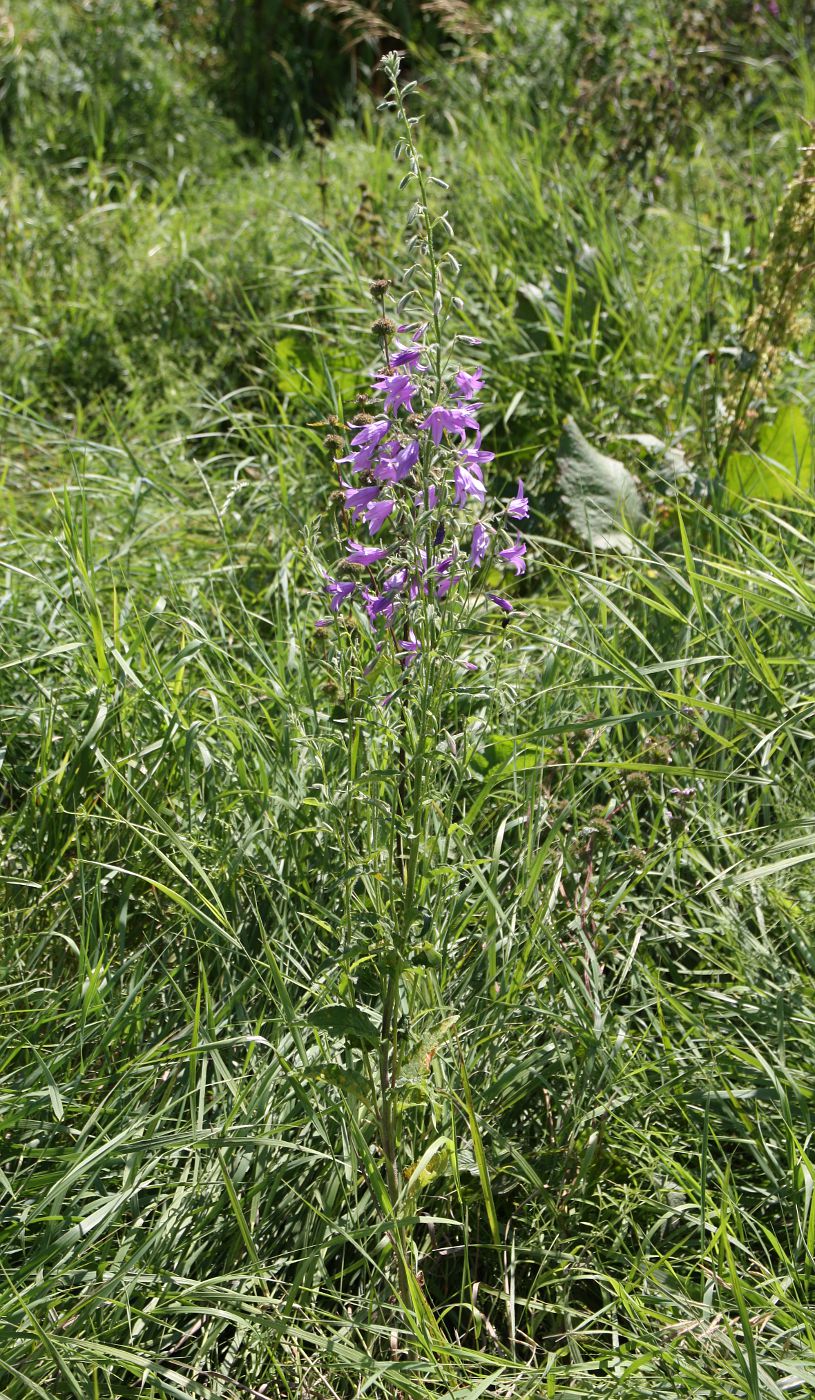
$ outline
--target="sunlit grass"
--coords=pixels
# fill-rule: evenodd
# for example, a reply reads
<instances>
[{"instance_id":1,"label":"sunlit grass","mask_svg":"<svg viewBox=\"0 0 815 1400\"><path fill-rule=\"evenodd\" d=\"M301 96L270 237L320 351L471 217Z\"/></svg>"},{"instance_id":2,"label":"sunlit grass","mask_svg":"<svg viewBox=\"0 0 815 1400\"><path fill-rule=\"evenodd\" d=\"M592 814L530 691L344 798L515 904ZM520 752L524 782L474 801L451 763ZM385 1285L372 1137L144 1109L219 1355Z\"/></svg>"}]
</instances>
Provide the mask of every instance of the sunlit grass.
<instances>
[{"instance_id":1,"label":"sunlit grass","mask_svg":"<svg viewBox=\"0 0 815 1400\"><path fill-rule=\"evenodd\" d=\"M12 227L1 310L10 348L0 431L0 832L4 870L0 1110L0 1392L17 1398L310 1396L709 1397L806 1395L813 1386L815 963L812 616L815 599L815 505L806 489L774 504L708 494L717 367L705 352L736 333L750 293L749 242L765 232L730 215L747 168L766 216L794 162L800 108L787 75L779 85L775 145L733 131L724 110L700 127L698 149L655 187L562 146L558 114L497 101L490 112L457 76L431 83L431 142L455 183L470 331L484 334L496 482L523 474L533 487L533 566L509 628L485 636L483 670L448 717L471 745L444 753L423 853L426 958L410 971L402 1013L416 1037L405 1080L402 1211L412 1226L425 1311L397 1299L392 1242L371 1182L375 1135L352 1060L314 1017L325 1005L367 999L366 952L377 930L343 923L364 870L348 869L342 827L348 794L344 713L305 548L335 484L317 423L364 385L374 354L367 275L394 268L402 235L385 126L341 126L328 150L329 192L323 224L316 152L250 161L225 132L182 182L174 162L130 195L113 169L49 175L47 150L6 152ZM565 412L643 476L650 523L630 557L593 555L569 535L555 489L555 446ZM679 434L695 475L668 491L627 433ZM386 231L376 252L356 215L363 178ZM813 376L803 350L782 385L783 402L805 402Z\"/></svg>"}]
</instances>

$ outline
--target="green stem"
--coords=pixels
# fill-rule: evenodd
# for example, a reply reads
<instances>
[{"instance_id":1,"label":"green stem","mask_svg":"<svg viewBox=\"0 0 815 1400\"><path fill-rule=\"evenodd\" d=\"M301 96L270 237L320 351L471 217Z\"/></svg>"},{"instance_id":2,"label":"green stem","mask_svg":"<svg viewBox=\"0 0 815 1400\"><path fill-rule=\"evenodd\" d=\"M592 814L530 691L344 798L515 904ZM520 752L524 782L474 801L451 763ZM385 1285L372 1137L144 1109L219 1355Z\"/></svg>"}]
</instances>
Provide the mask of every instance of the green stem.
<instances>
[{"instance_id":1,"label":"green stem","mask_svg":"<svg viewBox=\"0 0 815 1400\"><path fill-rule=\"evenodd\" d=\"M406 132L406 141L410 151L412 168L418 181L421 198L422 221L425 229L431 284L431 309L434 328L435 344L435 400L440 398L442 380L441 357L441 325L439 271L433 241L433 225L428 205L427 186L418 151L412 135L412 127L404 106L402 94L394 76L393 83L393 91L400 116Z\"/></svg>"},{"instance_id":2,"label":"green stem","mask_svg":"<svg viewBox=\"0 0 815 1400\"><path fill-rule=\"evenodd\" d=\"M393 1227L396 1243L399 1294L404 1306L410 1306L410 1291L406 1268L407 1241L402 1223L396 1218L400 1191L397 1146L395 1100L397 1066L396 1057L396 1012L402 964L395 953L388 972L384 998L383 1013L379 1046L380 1116L381 1145L385 1162L388 1188L394 1220Z\"/></svg>"}]
</instances>

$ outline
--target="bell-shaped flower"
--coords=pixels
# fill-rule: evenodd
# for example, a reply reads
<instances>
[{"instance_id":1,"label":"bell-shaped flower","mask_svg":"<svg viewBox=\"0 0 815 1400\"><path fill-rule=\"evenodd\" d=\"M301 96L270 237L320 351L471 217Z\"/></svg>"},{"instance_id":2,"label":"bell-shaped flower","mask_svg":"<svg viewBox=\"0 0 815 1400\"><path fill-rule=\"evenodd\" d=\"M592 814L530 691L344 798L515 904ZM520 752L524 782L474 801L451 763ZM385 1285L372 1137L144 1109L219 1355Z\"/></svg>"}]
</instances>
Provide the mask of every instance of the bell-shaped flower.
<instances>
[{"instance_id":1,"label":"bell-shaped flower","mask_svg":"<svg viewBox=\"0 0 815 1400\"><path fill-rule=\"evenodd\" d=\"M426 419L420 424L420 428L430 431L434 443L437 447L441 445L442 437L444 432L457 433L464 439L467 429L478 430L478 422L471 411L462 407L453 407L437 404L430 411Z\"/></svg>"},{"instance_id":2,"label":"bell-shaped flower","mask_svg":"<svg viewBox=\"0 0 815 1400\"><path fill-rule=\"evenodd\" d=\"M523 481L519 478L516 496L510 500L506 507L507 516L514 521L519 521L525 519L529 516L529 502L527 497L524 493Z\"/></svg>"},{"instance_id":3,"label":"bell-shaped flower","mask_svg":"<svg viewBox=\"0 0 815 1400\"><path fill-rule=\"evenodd\" d=\"M378 392L385 394L384 407L386 413L397 412L400 407L404 407L408 413L413 413L412 397L417 391L411 380L407 374L386 374L382 373L376 380L373 387Z\"/></svg>"},{"instance_id":4,"label":"bell-shaped flower","mask_svg":"<svg viewBox=\"0 0 815 1400\"><path fill-rule=\"evenodd\" d=\"M379 418L363 425L351 440L352 447L375 447L381 443L391 429L391 421L386 418Z\"/></svg>"},{"instance_id":5,"label":"bell-shaped flower","mask_svg":"<svg viewBox=\"0 0 815 1400\"><path fill-rule=\"evenodd\" d=\"M517 575L522 575L526 570L526 565L524 557L526 550L526 544L517 539L515 543L506 549L499 551L498 556L504 563L513 567Z\"/></svg>"},{"instance_id":6,"label":"bell-shaped flower","mask_svg":"<svg viewBox=\"0 0 815 1400\"><path fill-rule=\"evenodd\" d=\"M479 367L471 373L464 370L459 370L456 375L456 397L464 401L477 399L483 387L483 369Z\"/></svg>"},{"instance_id":7,"label":"bell-shaped flower","mask_svg":"<svg viewBox=\"0 0 815 1400\"><path fill-rule=\"evenodd\" d=\"M400 662L406 665L410 665L419 657L421 650L421 644L417 639L412 629L409 631L407 640L401 640L398 645L402 654L399 658Z\"/></svg>"},{"instance_id":8,"label":"bell-shaped flower","mask_svg":"<svg viewBox=\"0 0 815 1400\"><path fill-rule=\"evenodd\" d=\"M489 545L490 533L481 521L477 521L473 529L470 554L470 560L473 567L480 566L486 555Z\"/></svg>"},{"instance_id":9,"label":"bell-shaped flower","mask_svg":"<svg viewBox=\"0 0 815 1400\"><path fill-rule=\"evenodd\" d=\"M472 469L468 467L461 462L457 462L454 471L455 493L455 505L464 506L470 496L483 505L486 494L485 487L478 468Z\"/></svg>"},{"instance_id":10,"label":"bell-shaped flower","mask_svg":"<svg viewBox=\"0 0 815 1400\"><path fill-rule=\"evenodd\" d=\"M354 521L358 520L368 506L377 498L379 491L378 486L370 486L355 488L345 485L343 493L346 508L352 512L352 517Z\"/></svg>"},{"instance_id":11,"label":"bell-shaped flower","mask_svg":"<svg viewBox=\"0 0 815 1400\"><path fill-rule=\"evenodd\" d=\"M374 536L378 533L385 521L394 509L395 501L378 499L373 501L364 509L363 516L369 527L370 534Z\"/></svg>"},{"instance_id":12,"label":"bell-shaped flower","mask_svg":"<svg viewBox=\"0 0 815 1400\"><path fill-rule=\"evenodd\" d=\"M373 474L376 480L398 482L405 479L418 461L420 453L420 448L417 440L413 440L400 449L397 443L397 450L391 453L386 454L376 467Z\"/></svg>"},{"instance_id":13,"label":"bell-shaped flower","mask_svg":"<svg viewBox=\"0 0 815 1400\"><path fill-rule=\"evenodd\" d=\"M367 566L387 558L389 553L387 549L367 545L363 545L350 540L347 546L348 554L346 563Z\"/></svg>"},{"instance_id":14,"label":"bell-shaped flower","mask_svg":"<svg viewBox=\"0 0 815 1400\"><path fill-rule=\"evenodd\" d=\"M449 574L441 579L437 587L436 592L438 598L443 599L455 585L461 580L461 574Z\"/></svg>"},{"instance_id":15,"label":"bell-shaped flower","mask_svg":"<svg viewBox=\"0 0 815 1400\"><path fill-rule=\"evenodd\" d=\"M390 355L391 368L422 369L419 363L422 351L418 345L405 346L396 341Z\"/></svg>"},{"instance_id":16,"label":"bell-shaped flower","mask_svg":"<svg viewBox=\"0 0 815 1400\"><path fill-rule=\"evenodd\" d=\"M355 593L356 584L352 581L337 580L326 575L325 582L325 587L330 599L329 606L332 613L336 614L343 603Z\"/></svg>"}]
</instances>

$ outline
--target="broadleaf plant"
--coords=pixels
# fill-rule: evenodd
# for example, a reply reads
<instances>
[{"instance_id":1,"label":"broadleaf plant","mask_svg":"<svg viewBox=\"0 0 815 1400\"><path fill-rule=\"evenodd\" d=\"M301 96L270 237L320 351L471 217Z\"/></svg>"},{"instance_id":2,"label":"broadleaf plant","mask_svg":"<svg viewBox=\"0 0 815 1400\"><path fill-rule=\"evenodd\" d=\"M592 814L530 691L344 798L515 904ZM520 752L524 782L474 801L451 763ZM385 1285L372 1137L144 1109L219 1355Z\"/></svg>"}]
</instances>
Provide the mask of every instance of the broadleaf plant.
<instances>
[{"instance_id":1,"label":"broadleaf plant","mask_svg":"<svg viewBox=\"0 0 815 1400\"><path fill-rule=\"evenodd\" d=\"M564 425L557 457L561 494L572 528L595 549L628 552L633 548L633 537L646 519L635 478L620 461L600 452L588 442L572 418L567 418Z\"/></svg>"}]
</instances>

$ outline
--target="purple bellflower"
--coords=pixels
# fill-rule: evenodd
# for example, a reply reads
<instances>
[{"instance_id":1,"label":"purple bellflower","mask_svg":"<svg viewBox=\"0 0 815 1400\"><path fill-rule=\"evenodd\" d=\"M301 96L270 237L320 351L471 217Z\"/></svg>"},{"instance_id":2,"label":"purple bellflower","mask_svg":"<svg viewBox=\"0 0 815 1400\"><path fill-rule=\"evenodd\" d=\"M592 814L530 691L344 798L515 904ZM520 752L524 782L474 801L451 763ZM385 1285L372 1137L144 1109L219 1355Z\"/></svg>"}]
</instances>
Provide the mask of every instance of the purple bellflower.
<instances>
[{"instance_id":1,"label":"purple bellflower","mask_svg":"<svg viewBox=\"0 0 815 1400\"><path fill-rule=\"evenodd\" d=\"M481 521L477 521L473 528L470 556L470 560L473 567L478 567L483 561L489 546L489 532Z\"/></svg>"},{"instance_id":2,"label":"purple bellflower","mask_svg":"<svg viewBox=\"0 0 815 1400\"><path fill-rule=\"evenodd\" d=\"M356 621L369 626L373 648L407 669L424 670L431 655L440 651L459 620L472 617L471 602L487 599L507 616L514 611L510 599L486 591L488 568L496 561L519 576L525 573L527 547L516 530L531 512L521 478L514 496L503 503L489 501L484 470L496 455L485 447L479 415L486 392L484 368L470 364L449 364L446 344L439 342L454 300L447 284L447 255L438 256L432 238L418 238L418 267L432 270L433 308L429 319L397 326L385 313L388 279L376 279L371 288L383 311L372 328L384 351L368 391L377 397L377 407L358 413L353 424L337 425L328 440L335 443L342 430L343 454L336 459L347 554L333 575L324 579L331 617L318 621L322 627L348 606L354 609ZM422 304L422 315L431 311L415 268L406 277L408 288L399 305ZM451 657L469 669L473 666L451 648ZM481 344L477 337L457 337L458 343ZM367 658L361 662L363 674L379 674L366 665ZM362 393L357 400L364 406L370 399ZM366 526L368 542L357 539ZM351 567L360 571L350 580Z\"/></svg>"},{"instance_id":3,"label":"purple bellflower","mask_svg":"<svg viewBox=\"0 0 815 1400\"><path fill-rule=\"evenodd\" d=\"M456 387L455 396L463 400L472 400L477 398L483 386L483 369L479 367L472 373L462 370L458 371L455 378Z\"/></svg>"},{"instance_id":4,"label":"purple bellflower","mask_svg":"<svg viewBox=\"0 0 815 1400\"><path fill-rule=\"evenodd\" d=\"M388 642L404 667L412 666L421 659L419 619L432 602L468 596L495 540L495 558L520 576L526 571L526 543L507 534L507 524L516 525L529 516L529 502L520 478L515 495L498 511L488 504L483 468L495 455L483 447L476 397L484 391L483 369L458 369L447 383L433 389L429 370L418 364L421 353L432 360L433 348L422 350L417 344L428 328L422 326L391 356L387 369L377 374L372 387L384 396L383 412L369 422L353 426L349 453L337 461L357 474L356 482L340 481L343 501L353 523L364 522L375 544L349 539L345 563L366 570L365 584L326 577L332 617L357 596L362 603L378 648ZM490 592L485 596L507 615L514 610L510 600ZM473 502L479 515L470 527Z\"/></svg>"},{"instance_id":5,"label":"purple bellflower","mask_svg":"<svg viewBox=\"0 0 815 1400\"><path fill-rule=\"evenodd\" d=\"M364 510L364 517L368 524L370 533L373 537L377 534L394 508L395 502L391 500L374 500Z\"/></svg>"},{"instance_id":6,"label":"purple bellflower","mask_svg":"<svg viewBox=\"0 0 815 1400\"><path fill-rule=\"evenodd\" d=\"M342 581L326 576L325 587L330 599L329 606L332 613L336 614L339 610L340 606L352 596L356 588L356 584L352 581Z\"/></svg>"},{"instance_id":7,"label":"purple bellflower","mask_svg":"<svg viewBox=\"0 0 815 1400\"><path fill-rule=\"evenodd\" d=\"M511 499L506 508L507 516L512 520L517 522L528 518L529 514L529 502L527 497L524 493L523 481L519 477L517 493L515 497Z\"/></svg>"},{"instance_id":8,"label":"purple bellflower","mask_svg":"<svg viewBox=\"0 0 815 1400\"><path fill-rule=\"evenodd\" d=\"M478 423L471 409L460 407L451 407L436 403L431 409L427 417L420 425L421 429L429 430L436 448L441 446L443 432L458 433L463 440L468 429L478 430Z\"/></svg>"},{"instance_id":9,"label":"purple bellflower","mask_svg":"<svg viewBox=\"0 0 815 1400\"><path fill-rule=\"evenodd\" d=\"M517 575L522 575L526 570L526 563L524 557L526 550L526 544L517 539L514 544L507 548L498 552L498 557L508 565L513 566Z\"/></svg>"},{"instance_id":10,"label":"purple bellflower","mask_svg":"<svg viewBox=\"0 0 815 1400\"><path fill-rule=\"evenodd\" d=\"M366 509L377 497L379 493L379 486L370 486L355 488L348 486L344 486L344 499L346 508L352 512L352 520L356 521L363 515Z\"/></svg>"},{"instance_id":11,"label":"purple bellflower","mask_svg":"<svg viewBox=\"0 0 815 1400\"><path fill-rule=\"evenodd\" d=\"M408 638L399 642L399 648L402 654L398 659L407 666L416 661L420 654L421 650L421 645L411 628L408 633Z\"/></svg>"},{"instance_id":12,"label":"purple bellflower","mask_svg":"<svg viewBox=\"0 0 815 1400\"><path fill-rule=\"evenodd\" d=\"M479 468L469 468L461 463L457 463L454 469L455 497L455 504L459 506L465 505L468 497L473 497L481 505L485 503L486 492Z\"/></svg>"},{"instance_id":13,"label":"purple bellflower","mask_svg":"<svg viewBox=\"0 0 815 1400\"><path fill-rule=\"evenodd\" d=\"M377 563L387 558L389 550L372 546L361 545L350 540L347 546L348 554L346 562L350 564L357 564L365 566Z\"/></svg>"},{"instance_id":14,"label":"purple bellflower","mask_svg":"<svg viewBox=\"0 0 815 1400\"><path fill-rule=\"evenodd\" d=\"M421 369L419 363L422 352L419 346L415 345L407 346L400 345L398 341L390 356L391 367L395 369L402 368Z\"/></svg>"},{"instance_id":15,"label":"purple bellflower","mask_svg":"<svg viewBox=\"0 0 815 1400\"><path fill-rule=\"evenodd\" d=\"M351 447L376 448L391 430L392 425L388 418L380 418L364 425L351 440Z\"/></svg>"},{"instance_id":16,"label":"purple bellflower","mask_svg":"<svg viewBox=\"0 0 815 1400\"><path fill-rule=\"evenodd\" d=\"M384 373L375 380L373 388L378 392L385 394L384 405L385 412L396 412L399 408L404 407L409 415L413 410L412 398L417 391L408 374L403 373L389 374Z\"/></svg>"}]
</instances>

